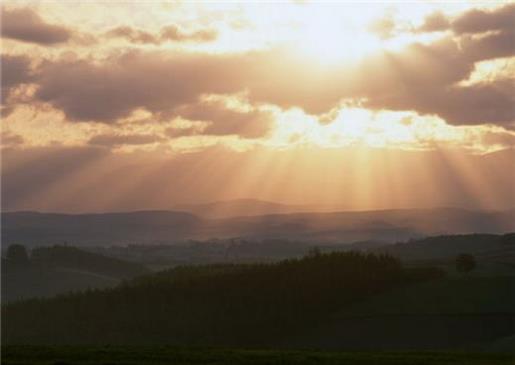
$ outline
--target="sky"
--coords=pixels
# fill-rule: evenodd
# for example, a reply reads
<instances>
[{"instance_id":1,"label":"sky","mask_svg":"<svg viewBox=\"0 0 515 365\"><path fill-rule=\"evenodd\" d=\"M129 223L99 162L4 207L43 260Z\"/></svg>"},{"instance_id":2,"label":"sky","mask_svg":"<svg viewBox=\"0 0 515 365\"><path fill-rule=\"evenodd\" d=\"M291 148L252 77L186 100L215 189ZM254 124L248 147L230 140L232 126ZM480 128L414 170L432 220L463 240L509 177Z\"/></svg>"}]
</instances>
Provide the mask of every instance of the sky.
<instances>
[{"instance_id":1,"label":"sky","mask_svg":"<svg viewBox=\"0 0 515 365\"><path fill-rule=\"evenodd\" d=\"M276 1L261 2L101 1L4 1L1 7L1 104L2 209L68 212L91 212L173 208L177 204L236 199L258 199L291 204L337 205L347 210L438 207L447 206L494 210L515 208L515 3L498 1L356 2Z\"/></svg>"}]
</instances>

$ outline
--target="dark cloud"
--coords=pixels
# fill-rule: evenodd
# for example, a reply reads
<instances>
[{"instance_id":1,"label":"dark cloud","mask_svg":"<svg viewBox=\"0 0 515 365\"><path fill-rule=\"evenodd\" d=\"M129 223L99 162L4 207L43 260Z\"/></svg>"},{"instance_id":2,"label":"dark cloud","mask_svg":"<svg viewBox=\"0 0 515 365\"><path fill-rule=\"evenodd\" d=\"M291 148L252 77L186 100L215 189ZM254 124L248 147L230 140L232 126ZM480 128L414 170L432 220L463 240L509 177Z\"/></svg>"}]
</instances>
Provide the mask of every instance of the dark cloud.
<instances>
[{"instance_id":1,"label":"dark cloud","mask_svg":"<svg viewBox=\"0 0 515 365\"><path fill-rule=\"evenodd\" d=\"M123 145L140 145L149 144L157 142L163 141L163 137L157 135L141 134L102 134L91 137L87 144L91 145L107 147L115 147Z\"/></svg>"},{"instance_id":2,"label":"dark cloud","mask_svg":"<svg viewBox=\"0 0 515 365\"><path fill-rule=\"evenodd\" d=\"M3 37L26 42L48 45L65 42L71 37L72 33L69 29L65 27L46 23L35 11L29 8L16 8L12 9L6 8L2 8L1 36Z\"/></svg>"},{"instance_id":3,"label":"dark cloud","mask_svg":"<svg viewBox=\"0 0 515 365\"><path fill-rule=\"evenodd\" d=\"M120 56L114 56L99 64L94 64L84 60L74 61L47 62L40 69L39 88L35 96L40 100L50 103L64 112L68 119L82 121L114 122L119 118L126 117L135 109L141 107L154 113L169 112L178 106L194 102L202 93L223 93L239 91L245 71L238 62L238 58L226 56L211 56L198 54L129 52Z\"/></svg>"},{"instance_id":4,"label":"dark cloud","mask_svg":"<svg viewBox=\"0 0 515 365\"><path fill-rule=\"evenodd\" d=\"M443 13L438 11L431 14L426 17L422 26L416 29L416 31L423 32L427 32L451 30L458 35L466 34L483 33L491 31L515 32L515 4L509 4L492 10L487 10L473 9L461 14L452 20L444 15Z\"/></svg>"},{"instance_id":5,"label":"dark cloud","mask_svg":"<svg viewBox=\"0 0 515 365\"><path fill-rule=\"evenodd\" d=\"M498 80L487 83L481 83L465 87L457 85L459 81L467 79L477 61L508 55L513 55L514 51L503 47L501 42L496 39L489 45L489 37L476 40L471 40L459 46L448 39L427 46L423 45L412 46L402 54L391 56L380 65L390 64L387 68L368 67L367 82L371 82L375 78L377 82L375 89L365 90L364 95L369 96L365 105L371 108L401 110L414 110L423 114L436 114L452 124L474 124L493 123L511 125L515 120L513 89L513 80Z\"/></svg>"},{"instance_id":6,"label":"dark cloud","mask_svg":"<svg viewBox=\"0 0 515 365\"><path fill-rule=\"evenodd\" d=\"M217 39L218 35L217 31L213 29L202 29L188 32L175 25L169 25L162 28L158 34L127 26L122 26L114 28L105 33L107 37L116 38L122 38L132 43L147 44L159 44L170 41L177 42L192 42L196 43L211 42Z\"/></svg>"},{"instance_id":7,"label":"dark cloud","mask_svg":"<svg viewBox=\"0 0 515 365\"><path fill-rule=\"evenodd\" d=\"M30 57L24 56L4 55L6 54L0 56L1 87L2 91L2 104L9 98L10 92L19 85L33 81L33 76L30 65Z\"/></svg>"},{"instance_id":8,"label":"dark cloud","mask_svg":"<svg viewBox=\"0 0 515 365\"><path fill-rule=\"evenodd\" d=\"M454 32L458 34L467 33L480 33L490 31L497 31L504 30L512 32L515 31L515 4L512 3L496 9L489 11L474 9L466 12L455 19L452 23L452 28Z\"/></svg>"},{"instance_id":9,"label":"dark cloud","mask_svg":"<svg viewBox=\"0 0 515 365\"><path fill-rule=\"evenodd\" d=\"M460 44L465 54L469 61L478 61L512 56L515 55L515 28L514 31L508 32L501 32L491 33L478 37L473 37L465 36L461 38Z\"/></svg>"},{"instance_id":10,"label":"dark cloud","mask_svg":"<svg viewBox=\"0 0 515 365\"><path fill-rule=\"evenodd\" d=\"M176 110L177 114L184 118L191 120L209 122L208 126L198 133L204 135L216 135L220 136L227 135L238 135L243 138L260 138L266 136L272 129L274 125L274 117L271 112L254 109L248 110L237 110L229 109L221 102L204 102L181 107Z\"/></svg>"},{"instance_id":11,"label":"dark cloud","mask_svg":"<svg viewBox=\"0 0 515 365\"><path fill-rule=\"evenodd\" d=\"M513 81L505 80L483 84L479 84L463 88L459 87L452 88L445 94L446 100L441 100L433 99L441 102L433 107L439 107L439 113L444 119L453 121L457 124L472 124L495 123L509 125L515 123L515 98L513 92L515 84ZM434 105L428 105L431 110Z\"/></svg>"},{"instance_id":12,"label":"dark cloud","mask_svg":"<svg viewBox=\"0 0 515 365\"><path fill-rule=\"evenodd\" d=\"M426 17L422 26L417 29L417 31L424 32L428 32L443 31L448 30L450 26L450 21L442 12L438 11L431 14Z\"/></svg>"}]
</instances>

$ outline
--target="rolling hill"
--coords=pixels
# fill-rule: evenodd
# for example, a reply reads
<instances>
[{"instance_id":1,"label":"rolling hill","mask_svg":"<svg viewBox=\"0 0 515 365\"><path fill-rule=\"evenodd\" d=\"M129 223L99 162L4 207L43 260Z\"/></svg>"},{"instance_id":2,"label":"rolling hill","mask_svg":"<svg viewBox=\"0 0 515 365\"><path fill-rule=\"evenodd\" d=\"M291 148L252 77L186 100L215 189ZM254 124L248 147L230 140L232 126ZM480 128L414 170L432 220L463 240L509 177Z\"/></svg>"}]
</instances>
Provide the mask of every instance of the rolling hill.
<instances>
[{"instance_id":1,"label":"rolling hill","mask_svg":"<svg viewBox=\"0 0 515 365\"><path fill-rule=\"evenodd\" d=\"M345 212L279 214L212 219L200 218L190 213L171 211L148 211L121 213L87 214L62 214L27 212L8 212L2 214L2 244L20 243L30 246L61 243L66 241L74 245L103 245L136 243L140 244L159 243L174 243L188 239L203 239L241 237L252 239L278 238L318 243L348 243L356 241L375 240L394 242L434 235L476 233L502 233L515 231L515 210L498 212L478 211L450 208L421 209Z\"/></svg>"},{"instance_id":2,"label":"rolling hill","mask_svg":"<svg viewBox=\"0 0 515 365\"><path fill-rule=\"evenodd\" d=\"M464 253L472 254L483 260L495 260L515 263L515 232L503 235L481 234L442 236L429 237L417 240L371 248L371 252L390 254L406 261L421 260L437 260L453 258L457 255Z\"/></svg>"},{"instance_id":3,"label":"rolling hill","mask_svg":"<svg viewBox=\"0 0 515 365\"><path fill-rule=\"evenodd\" d=\"M479 351L494 348L510 351L506 346L513 339L515 314L514 277L505 276L479 277L472 276L448 277L441 270L425 267L403 267L398 260L388 256L350 253L312 254L300 259L271 264L237 265L214 265L195 267L180 267L137 278L119 287L36 301L25 301L3 306L2 335L5 344L40 344L63 345L78 344L203 346L218 347L262 347L280 349L300 348L342 350L456 350Z\"/></svg>"},{"instance_id":4,"label":"rolling hill","mask_svg":"<svg viewBox=\"0 0 515 365\"><path fill-rule=\"evenodd\" d=\"M34 248L28 261L22 262L13 261L7 258L2 257L2 303L9 302L23 299L49 297L61 294L89 289L113 287L126 280L149 272L145 267L137 263L127 262L122 260L84 251L74 247L62 246Z\"/></svg>"}]
</instances>

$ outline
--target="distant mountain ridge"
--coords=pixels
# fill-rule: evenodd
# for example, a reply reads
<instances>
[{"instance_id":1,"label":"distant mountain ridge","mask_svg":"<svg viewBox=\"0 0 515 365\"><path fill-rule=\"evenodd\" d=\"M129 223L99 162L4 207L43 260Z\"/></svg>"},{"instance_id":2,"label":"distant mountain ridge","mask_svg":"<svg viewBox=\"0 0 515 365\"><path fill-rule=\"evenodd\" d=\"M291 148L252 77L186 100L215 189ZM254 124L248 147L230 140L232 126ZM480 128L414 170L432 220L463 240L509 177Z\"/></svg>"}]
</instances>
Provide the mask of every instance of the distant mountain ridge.
<instances>
[{"instance_id":1,"label":"distant mountain ridge","mask_svg":"<svg viewBox=\"0 0 515 365\"><path fill-rule=\"evenodd\" d=\"M180 204L175 206L174 209L191 213L201 217L214 219L219 218L225 218L243 216L255 216L275 214L286 214L306 212L325 212L342 210L340 205L296 205L279 203L254 199L234 199L236 200L219 201L197 204Z\"/></svg>"},{"instance_id":2,"label":"distant mountain ridge","mask_svg":"<svg viewBox=\"0 0 515 365\"><path fill-rule=\"evenodd\" d=\"M15 241L31 246L36 246L45 243L53 244L67 242L71 242L83 245L88 245L143 241L141 242L151 241L158 237L168 237L172 240L185 237L200 224L200 219L190 213L169 211L137 211L129 212L74 214L27 212L11 212L2 214L2 237L3 245Z\"/></svg>"},{"instance_id":3,"label":"distant mountain ridge","mask_svg":"<svg viewBox=\"0 0 515 365\"><path fill-rule=\"evenodd\" d=\"M199 217L191 213L175 211L147 211L89 214L68 214L25 212L14 212L2 213L2 244L20 243L29 246L35 246L68 242L74 245L104 245L119 244L172 243L189 239L203 239L241 237L254 239L281 238L318 243L347 243L366 240L376 240L394 242L434 235L478 233L503 233L515 231L515 210L503 211L476 211L454 208L438 208L436 209L411 209L364 211L288 213L211 219Z\"/></svg>"}]
</instances>

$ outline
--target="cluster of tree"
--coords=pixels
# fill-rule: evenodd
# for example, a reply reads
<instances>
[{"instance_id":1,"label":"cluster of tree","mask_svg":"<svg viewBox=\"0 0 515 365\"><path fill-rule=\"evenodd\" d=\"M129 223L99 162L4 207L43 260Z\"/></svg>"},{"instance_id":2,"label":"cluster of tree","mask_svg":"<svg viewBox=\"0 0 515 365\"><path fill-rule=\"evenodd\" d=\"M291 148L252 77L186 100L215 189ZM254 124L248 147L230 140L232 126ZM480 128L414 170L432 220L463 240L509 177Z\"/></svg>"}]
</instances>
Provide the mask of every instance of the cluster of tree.
<instances>
[{"instance_id":1,"label":"cluster of tree","mask_svg":"<svg viewBox=\"0 0 515 365\"><path fill-rule=\"evenodd\" d=\"M25 266L29 264L29 256L25 247L25 246L18 244L11 244L7 249L4 257L2 257L4 265L13 266Z\"/></svg>"},{"instance_id":2,"label":"cluster of tree","mask_svg":"<svg viewBox=\"0 0 515 365\"><path fill-rule=\"evenodd\" d=\"M417 281L436 278L443 275L441 271L429 268L405 269L398 260L386 255L365 254L353 252L324 254L315 251L303 258L288 260L272 264L232 265L215 265L199 267L179 267L127 282L114 289L91 291L44 300L32 300L4 306L2 310L2 333L4 343L51 343L152 344L245 346L256 345L263 346L277 344L286 338L328 320L332 314L347 304L396 287Z\"/></svg>"}]
</instances>

